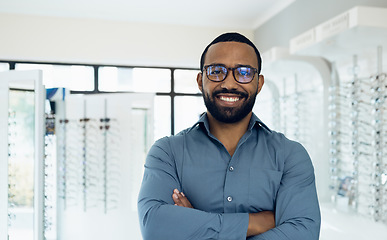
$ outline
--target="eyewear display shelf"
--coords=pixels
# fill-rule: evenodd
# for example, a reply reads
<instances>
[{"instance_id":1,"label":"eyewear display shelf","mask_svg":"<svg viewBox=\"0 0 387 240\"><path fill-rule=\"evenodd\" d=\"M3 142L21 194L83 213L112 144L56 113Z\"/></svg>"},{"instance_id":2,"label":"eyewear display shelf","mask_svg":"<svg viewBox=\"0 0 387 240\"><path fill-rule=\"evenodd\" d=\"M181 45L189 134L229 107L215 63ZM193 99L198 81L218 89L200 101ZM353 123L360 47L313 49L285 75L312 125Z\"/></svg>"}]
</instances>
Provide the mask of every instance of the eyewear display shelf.
<instances>
[{"instance_id":1,"label":"eyewear display shelf","mask_svg":"<svg viewBox=\"0 0 387 240\"><path fill-rule=\"evenodd\" d=\"M361 6L351 9L332 19L327 21L292 39L290 43L290 52L297 55L310 56L321 56L333 63L333 73L329 89L329 129L328 133L330 137L330 180L331 198L338 208L351 210L359 214L387 224L387 155L385 151L387 147L387 133L386 129L387 121L387 80L385 72L386 68L382 61L387 57L387 9Z\"/></svg>"},{"instance_id":2,"label":"eyewear display shelf","mask_svg":"<svg viewBox=\"0 0 387 240\"><path fill-rule=\"evenodd\" d=\"M58 166L58 200L57 233L62 240L73 239L124 239L130 236L135 239L140 236L137 212L137 198L142 179L145 157L153 139L153 94L120 94L79 95L68 95L65 100L56 101L57 150Z\"/></svg>"}]
</instances>

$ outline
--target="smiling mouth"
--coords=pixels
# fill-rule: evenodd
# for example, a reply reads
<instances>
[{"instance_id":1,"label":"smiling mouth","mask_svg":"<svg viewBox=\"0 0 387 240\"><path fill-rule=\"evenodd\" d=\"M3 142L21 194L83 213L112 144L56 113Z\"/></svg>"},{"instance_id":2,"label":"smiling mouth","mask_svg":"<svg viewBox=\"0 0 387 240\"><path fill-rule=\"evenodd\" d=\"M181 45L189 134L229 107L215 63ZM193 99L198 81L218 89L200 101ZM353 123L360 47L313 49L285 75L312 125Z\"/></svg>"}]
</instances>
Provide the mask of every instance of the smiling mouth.
<instances>
[{"instance_id":1,"label":"smiling mouth","mask_svg":"<svg viewBox=\"0 0 387 240\"><path fill-rule=\"evenodd\" d=\"M231 103L236 102L240 100L240 97L234 97L220 96L219 99L226 102L230 102Z\"/></svg>"}]
</instances>

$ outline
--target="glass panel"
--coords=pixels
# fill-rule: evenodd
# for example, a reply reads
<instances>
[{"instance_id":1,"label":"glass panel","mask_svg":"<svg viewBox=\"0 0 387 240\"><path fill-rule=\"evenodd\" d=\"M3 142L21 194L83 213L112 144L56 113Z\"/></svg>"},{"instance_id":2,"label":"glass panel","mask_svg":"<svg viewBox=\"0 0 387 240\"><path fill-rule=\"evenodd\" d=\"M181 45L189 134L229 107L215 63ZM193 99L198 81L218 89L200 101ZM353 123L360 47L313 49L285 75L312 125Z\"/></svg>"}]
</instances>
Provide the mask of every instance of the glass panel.
<instances>
[{"instance_id":1,"label":"glass panel","mask_svg":"<svg viewBox=\"0 0 387 240\"><path fill-rule=\"evenodd\" d=\"M176 134L182 130L190 127L196 122L197 122L201 114L206 111L206 108L202 97L180 96L176 97L175 98L175 134Z\"/></svg>"},{"instance_id":2,"label":"glass panel","mask_svg":"<svg viewBox=\"0 0 387 240\"><path fill-rule=\"evenodd\" d=\"M8 195L9 209L9 240L33 239L34 209L33 203L34 199L34 92L9 91L9 132L8 136L9 142L9 160L8 158L9 166L9 191Z\"/></svg>"},{"instance_id":3,"label":"glass panel","mask_svg":"<svg viewBox=\"0 0 387 240\"><path fill-rule=\"evenodd\" d=\"M99 67L98 73L99 81L98 89L101 91L131 91L133 88L133 68L128 68L106 67Z\"/></svg>"},{"instance_id":4,"label":"glass panel","mask_svg":"<svg viewBox=\"0 0 387 240\"><path fill-rule=\"evenodd\" d=\"M61 87L67 88L71 90L84 91L92 91L94 88L94 71L93 67L86 66L68 65L59 65L37 64L16 64L16 70L34 70L39 69L43 71L43 83L46 88L50 88Z\"/></svg>"},{"instance_id":5,"label":"glass panel","mask_svg":"<svg viewBox=\"0 0 387 240\"><path fill-rule=\"evenodd\" d=\"M171 134L171 100L169 96L157 96L155 97L154 108L154 139L155 141L165 136L170 136Z\"/></svg>"},{"instance_id":6,"label":"glass panel","mask_svg":"<svg viewBox=\"0 0 387 240\"><path fill-rule=\"evenodd\" d=\"M120 91L143 92L170 92L171 71L168 69L137 68L128 68L106 67L99 67L99 90L104 91Z\"/></svg>"},{"instance_id":7,"label":"glass panel","mask_svg":"<svg viewBox=\"0 0 387 240\"><path fill-rule=\"evenodd\" d=\"M0 63L0 71L8 71L9 69L9 64L7 63Z\"/></svg>"},{"instance_id":8,"label":"glass panel","mask_svg":"<svg viewBox=\"0 0 387 240\"><path fill-rule=\"evenodd\" d=\"M139 92L170 92L171 72L169 69L160 69L140 68L133 68L133 77L134 81L133 85L134 87L134 91Z\"/></svg>"},{"instance_id":9,"label":"glass panel","mask_svg":"<svg viewBox=\"0 0 387 240\"><path fill-rule=\"evenodd\" d=\"M196 79L199 72L199 70L175 70L174 72L175 88L175 92L186 93L200 93L200 91L198 88Z\"/></svg>"}]
</instances>

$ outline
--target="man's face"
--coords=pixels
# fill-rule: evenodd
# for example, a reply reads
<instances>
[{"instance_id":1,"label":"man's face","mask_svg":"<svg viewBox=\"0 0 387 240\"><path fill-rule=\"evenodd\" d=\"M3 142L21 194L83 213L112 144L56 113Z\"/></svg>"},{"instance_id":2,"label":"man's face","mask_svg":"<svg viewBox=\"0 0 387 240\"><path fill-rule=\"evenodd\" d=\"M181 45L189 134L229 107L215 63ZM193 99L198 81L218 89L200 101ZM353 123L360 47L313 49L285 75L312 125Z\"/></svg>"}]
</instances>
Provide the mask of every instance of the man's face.
<instances>
[{"instance_id":1,"label":"man's face","mask_svg":"<svg viewBox=\"0 0 387 240\"><path fill-rule=\"evenodd\" d=\"M229 70L225 80L221 82L214 82L208 79L205 72L199 73L197 78L198 86L203 94L204 101L208 111L216 120L226 123L233 123L238 122L246 117L252 110L257 95L261 89L264 81L263 76L259 76L256 73L252 82L243 84L236 82L231 70ZM229 68L233 68L241 65L246 66L250 66L258 69L258 62L256 54L253 48L245 43L233 42L221 42L213 45L209 48L204 61L204 66L215 64L222 64Z\"/></svg>"}]
</instances>

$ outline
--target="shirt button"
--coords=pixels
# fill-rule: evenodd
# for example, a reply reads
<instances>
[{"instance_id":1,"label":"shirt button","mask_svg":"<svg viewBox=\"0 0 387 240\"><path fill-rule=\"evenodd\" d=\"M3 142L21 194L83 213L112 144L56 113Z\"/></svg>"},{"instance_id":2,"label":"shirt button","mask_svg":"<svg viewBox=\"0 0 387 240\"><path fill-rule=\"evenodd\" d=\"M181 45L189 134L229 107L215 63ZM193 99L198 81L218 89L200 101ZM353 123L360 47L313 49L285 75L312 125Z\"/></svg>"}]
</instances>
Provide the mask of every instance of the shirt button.
<instances>
[{"instance_id":1,"label":"shirt button","mask_svg":"<svg viewBox=\"0 0 387 240\"><path fill-rule=\"evenodd\" d=\"M232 171L230 172L234 171L234 170L233 166L230 166L229 169L229 171Z\"/></svg>"},{"instance_id":2,"label":"shirt button","mask_svg":"<svg viewBox=\"0 0 387 240\"><path fill-rule=\"evenodd\" d=\"M234 199L230 196L228 198L227 196L227 201L230 202Z\"/></svg>"}]
</instances>

